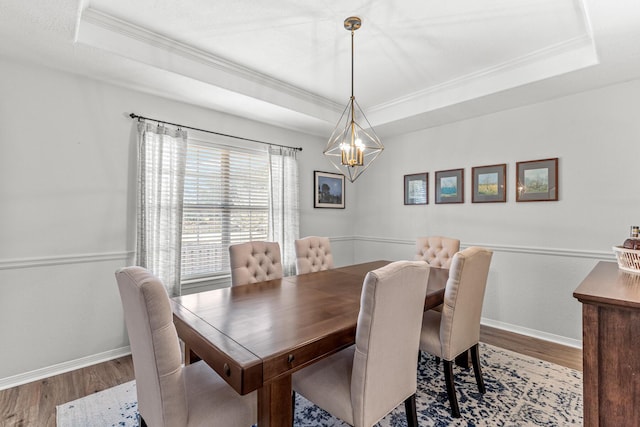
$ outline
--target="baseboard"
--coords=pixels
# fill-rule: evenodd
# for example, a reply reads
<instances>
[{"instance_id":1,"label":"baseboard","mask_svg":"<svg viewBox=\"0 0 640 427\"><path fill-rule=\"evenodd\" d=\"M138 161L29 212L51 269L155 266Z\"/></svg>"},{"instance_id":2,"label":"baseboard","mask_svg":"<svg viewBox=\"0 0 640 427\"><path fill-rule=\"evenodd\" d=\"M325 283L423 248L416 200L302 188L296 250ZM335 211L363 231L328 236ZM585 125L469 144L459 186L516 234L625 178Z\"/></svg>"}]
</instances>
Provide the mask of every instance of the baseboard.
<instances>
[{"instance_id":1,"label":"baseboard","mask_svg":"<svg viewBox=\"0 0 640 427\"><path fill-rule=\"evenodd\" d=\"M9 377L0 379L0 390L11 388L17 386L79 369L96 364L104 362L131 354L130 346L124 347L69 361L39 369Z\"/></svg>"},{"instance_id":2,"label":"baseboard","mask_svg":"<svg viewBox=\"0 0 640 427\"><path fill-rule=\"evenodd\" d=\"M124 347L58 364L32 371L9 377L0 379L0 390L6 389L86 367L121 357L131 354L130 346ZM574 348L582 349L582 342L564 337L514 325L489 319L481 318L481 324L490 327L546 341L552 342Z\"/></svg>"},{"instance_id":3,"label":"baseboard","mask_svg":"<svg viewBox=\"0 0 640 427\"><path fill-rule=\"evenodd\" d=\"M569 338L532 329L489 319L483 318L481 320L481 324L490 327L503 330L521 335L527 336L545 341L547 341L574 348L578 349L582 349L582 341Z\"/></svg>"}]
</instances>

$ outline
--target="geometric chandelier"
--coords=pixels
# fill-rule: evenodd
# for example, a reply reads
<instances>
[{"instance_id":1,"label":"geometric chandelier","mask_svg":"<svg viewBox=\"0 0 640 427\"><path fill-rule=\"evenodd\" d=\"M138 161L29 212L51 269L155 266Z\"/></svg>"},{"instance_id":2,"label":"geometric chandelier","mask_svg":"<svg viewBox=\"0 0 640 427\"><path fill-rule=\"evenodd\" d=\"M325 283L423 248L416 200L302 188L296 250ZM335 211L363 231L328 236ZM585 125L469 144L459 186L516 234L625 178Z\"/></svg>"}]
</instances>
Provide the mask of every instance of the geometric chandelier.
<instances>
[{"instance_id":1,"label":"geometric chandelier","mask_svg":"<svg viewBox=\"0 0 640 427\"><path fill-rule=\"evenodd\" d=\"M385 149L354 97L354 32L361 27L361 19L357 17L349 17L344 22L344 28L351 32L351 96L324 150L324 154L335 167L348 178L350 182L354 182L370 165L381 153Z\"/></svg>"}]
</instances>

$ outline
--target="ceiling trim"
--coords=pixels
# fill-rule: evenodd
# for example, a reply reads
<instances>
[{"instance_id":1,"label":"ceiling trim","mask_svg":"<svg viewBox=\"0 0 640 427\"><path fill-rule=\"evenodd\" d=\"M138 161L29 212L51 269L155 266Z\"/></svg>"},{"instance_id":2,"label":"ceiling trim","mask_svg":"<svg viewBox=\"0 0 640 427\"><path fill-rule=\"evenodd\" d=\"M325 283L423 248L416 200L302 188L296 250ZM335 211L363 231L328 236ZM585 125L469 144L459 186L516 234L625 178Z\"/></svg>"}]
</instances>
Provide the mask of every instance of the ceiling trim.
<instances>
[{"instance_id":1,"label":"ceiling trim","mask_svg":"<svg viewBox=\"0 0 640 427\"><path fill-rule=\"evenodd\" d=\"M180 80L180 91L187 92L207 93L205 104L210 107L218 102L235 103L231 106L225 104L225 109L237 114L295 129L313 124L314 134L334 122L344 106L327 98L182 42L178 41L92 7L87 7L82 12L77 24L75 42L115 54L152 67L172 77L187 77ZM599 64L599 60L590 26L588 24L583 34L484 69L455 77L443 82L382 103L366 107L369 120L374 127L390 124L469 101Z\"/></svg>"},{"instance_id":2,"label":"ceiling trim","mask_svg":"<svg viewBox=\"0 0 640 427\"><path fill-rule=\"evenodd\" d=\"M135 60L140 60L142 56L126 54L134 49L133 45L124 45L119 48L113 43L126 43L127 40L136 41L168 55L177 55L211 69L220 71L235 81L234 87L221 86L226 89L237 90L237 87L255 87L268 88L278 94L277 98L282 102L283 95L329 111L331 118L342 110L342 105L329 99L225 59L189 45L179 42L96 9L89 7L83 11L78 24L75 42L111 51L122 56L127 56ZM105 38L96 37L95 31L104 36L109 32L112 36L111 43L105 42ZM152 65L168 69L157 63ZM213 80L206 83L217 84ZM263 101L265 93L261 93ZM251 96L250 92L245 94Z\"/></svg>"},{"instance_id":3,"label":"ceiling trim","mask_svg":"<svg viewBox=\"0 0 640 427\"><path fill-rule=\"evenodd\" d=\"M368 108L367 114L371 123L375 126L400 122L412 117L418 117L426 113L460 104L554 77L599 64L599 59L591 35L585 35L528 54L511 61L451 80L442 84L422 90L404 97L400 97L390 102Z\"/></svg>"},{"instance_id":4,"label":"ceiling trim","mask_svg":"<svg viewBox=\"0 0 640 427\"><path fill-rule=\"evenodd\" d=\"M545 60L573 52L577 52L587 48L588 62L581 61L573 67L562 72L572 71L590 65L599 63L592 36L588 35L583 35L532 52L509 61L449 80L445 82L414 92L408 95L396 98L387 102L378 104L369 108L370 111L383 110L394 106L412 101L457 87L467 86L471 82L478 81L498 75L516 72Z\"/></svg>"}]
</instances>

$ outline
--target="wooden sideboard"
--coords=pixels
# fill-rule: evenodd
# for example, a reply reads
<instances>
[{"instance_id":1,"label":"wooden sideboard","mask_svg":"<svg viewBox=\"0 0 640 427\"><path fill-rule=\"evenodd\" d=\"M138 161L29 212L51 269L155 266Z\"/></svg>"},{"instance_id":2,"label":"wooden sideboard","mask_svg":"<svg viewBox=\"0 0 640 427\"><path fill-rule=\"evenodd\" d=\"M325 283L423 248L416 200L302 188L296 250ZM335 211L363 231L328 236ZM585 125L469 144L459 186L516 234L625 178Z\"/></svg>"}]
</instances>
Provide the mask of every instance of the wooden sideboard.
<instances>
[{"instance_id":1,"label":"wooden sideboard","mask_svg":"<svg viewBox=\"0 0 640 427\"><path fill-rule=\"evenodd\" d=\"M572 295L582 303L583 325L583 360L584 426L617 426L640 426L640 274L627 273L618 269L617 263L601 261L597 264Z\"/></svg>"}]
</instances>

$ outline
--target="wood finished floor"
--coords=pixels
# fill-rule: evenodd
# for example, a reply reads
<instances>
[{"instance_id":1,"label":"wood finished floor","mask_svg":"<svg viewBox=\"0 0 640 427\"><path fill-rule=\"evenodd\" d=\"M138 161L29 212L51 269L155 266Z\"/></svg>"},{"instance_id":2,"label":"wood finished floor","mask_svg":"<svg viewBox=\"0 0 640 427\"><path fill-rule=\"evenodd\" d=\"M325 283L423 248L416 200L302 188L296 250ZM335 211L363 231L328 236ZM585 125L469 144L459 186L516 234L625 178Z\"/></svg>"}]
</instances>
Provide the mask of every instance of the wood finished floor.
<instances>
[{"instance_id":1,"label":"wood finished floor","mask_svg":"<svg viewBox=\"0 0 640 427\"><path fill-rule=\"evenodd\" d=\"M133 367L131 357L127 356L12 388L0 391L0 427L56 427L56 406L105 389L127 382L134 379ZM577 349L521 335L483 326L481 330L481 341L499 347L582 371L582 351Z\"/></svg>"}]
</instances>

